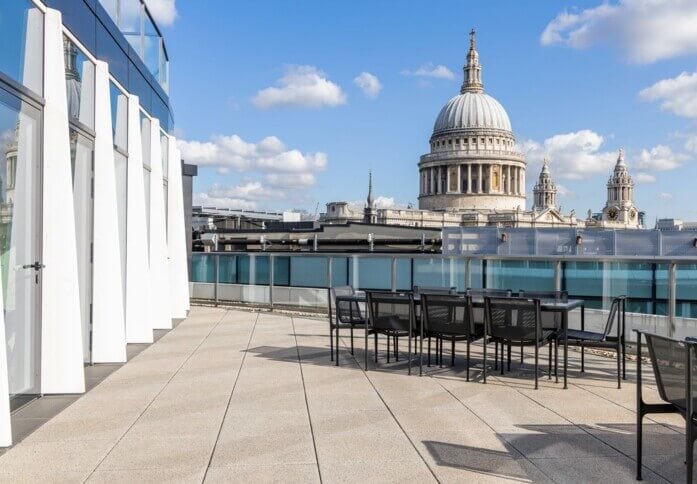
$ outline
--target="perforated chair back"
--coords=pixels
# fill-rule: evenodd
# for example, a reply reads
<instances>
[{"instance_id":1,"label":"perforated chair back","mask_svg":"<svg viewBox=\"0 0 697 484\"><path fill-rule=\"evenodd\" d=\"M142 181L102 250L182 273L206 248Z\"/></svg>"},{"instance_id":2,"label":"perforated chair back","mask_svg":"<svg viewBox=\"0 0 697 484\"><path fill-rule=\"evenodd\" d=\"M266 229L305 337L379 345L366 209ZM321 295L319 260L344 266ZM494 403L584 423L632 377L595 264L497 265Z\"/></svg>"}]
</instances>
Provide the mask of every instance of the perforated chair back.
<instances>
[{"instance_id":1,"label":"perforated chair back","mask_svg":"<svg viewBox=\"0 0 697 484\"><path fill-rule=\"evenodd\" d=\"M364 324L365 320L364 315L357 301L351 301L341 300L341 297L351 296L355 295L355 291L352 286L337 286L330 289L331 298L334 303L333 307L335 312L332 313L332 317L336 316L340 323L349 324ZM340 301L336 301L338 297Z\"/></svg>"},{"instance_id":2,"label":"perforated chair back","mask_svg":"<svg viewBox=\"0 0 697 484\"><path fill-rule=\"evenodd\" d=\"M689 343L649 333L643 333L646 339L654 374L660 397L665 401L675 405L684 413L686 412L686 373L687 347ZM697 402L693 394L693 402ZM695 364L693 356L693 369Z\"/></svg>"},{"instance_id":3,"label":"perforated chair back","mask_svg":"<svg viewBox=\"0 0 697 484\"><path fill-rule=\"evenodd\" d=\"M542 334L540 311L540 301L536 299L516 298L503 298L485 297L486 332L488 336L513 341L540 341Z\"/></svg>"},{"instance_id":4,"label":"perforated chair back","mask_svg":"<svg viewBox=\"0 0 697 484\"><path fill-rule=\"evenodd\" d=\"M554 290L546 291L539 291L519 290L519 297L523 297L531 299L550 299L562 302L568 302L568 291L558 291ZM541 315L542 324L544 328L549 328L560 329L561 321L561 314L558 312L542 312Z\"/></svg>"},{"instance_id":5,"label":"perforated chair back","mask_svg":"<svg viewBox=\"0 0 697 484\"><path fill-rule=\"evenodd\" d=\"M379 331L415 331L415 322L414 301L412 293L396 293L374 292L366 292L370 326Z\"/></svg>"},{"instance_id":6,"label":"perforated chair back","mask_svg":"<svg viewBox=\"0 0 697 484\"><path fill-rule=\"evenodd\" d=\"M610 333L615 323L621 325L620 319L622 316L620 309L621 309L621 304L625 304L626 296L618 296L613 299L611 303L609 314L603 334L606 339Z\"/></svg>"},{"instance_id":7,"label":"perforated chair back","mask_svg":"<svg viewBox=\"0 0 697 484\"><path fill-rule=\"evenodd\" d=\"M471 322L471 302L469 297L465 297L449 295L438 295L424 294L421 299L421 304L423 319L425 333L436 333L448 335L469 335L473 333Z\"/></svg>"},{"instance_id":8,"label":"perforated chair back","mask_svg":"<svg viewBox=\"0 0 697 484\"><path fill-rule=\"evenodd\" d=\"M466 291L466 295L470 297L510 297L512 293L510 290L504 289L476 288L468 288ZM485 319L484 312L484 308L480 307L473 307L472 314L473 321L480 324L483 324Z\"/></svg>"}]
</instances>

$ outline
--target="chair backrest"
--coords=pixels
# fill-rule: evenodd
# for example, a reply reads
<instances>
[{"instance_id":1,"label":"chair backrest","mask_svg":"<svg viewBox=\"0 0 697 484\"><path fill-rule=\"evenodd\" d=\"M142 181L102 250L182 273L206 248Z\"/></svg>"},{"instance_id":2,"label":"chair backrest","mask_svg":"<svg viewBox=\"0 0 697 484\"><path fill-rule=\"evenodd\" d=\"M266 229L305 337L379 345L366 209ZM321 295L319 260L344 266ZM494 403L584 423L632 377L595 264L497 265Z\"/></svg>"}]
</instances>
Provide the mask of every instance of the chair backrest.
<instances>
[{"instance_id":1,"label":"chair backrest","mask_svg":"<svg viewBox=\"0 0 697 484\"><path fill-rule=\"evenodd\" d=\"M414 295L422 295L426 294L433 295L449 295L456 294L456 287L439 287L431 286L433 287L425 286L414 286L413 291Z\"/></svg>"},{"instance_id":2,"label":"chair backrest","mask_svg":"<svg viewBox=\"0 0 697 484\"><path fill-rule=\"evenodd\" d=\"M511 291L504 289L476 288L467 288L466 295L470 297L485 297L489 296L494 297L507 297L511 296ZM485 319L484 312L484 308L480 307L477 307L472 310L473 321L480 324L483 324Z\"/></svg>"},{"instance_id":3,"label":"chair backrest","mask_svg":"<svg viewBox=\"0 0 697 484\"><path fill-rule=\"evenodd\" d=\"M473 333L471 322L471 299L466 297L451 295L423 294L421 300L421 313L423 318L424 332L430 332L454 335L469 335Z\"/></svg>"},{"instance_id":4,"label":"chair backrest","mask_svg":"<svg viewBox=\"0 0 697 484\"><path fill-rule=\"evenodd\" d=\"M620 319L622 316L621 312L622 306L626 300L626 296L619 296L612 299L608 317L604 331L604 337L608 336L612 330L614 324L616 321L618 325L621 325L621 321Z\"/></svg>"},{"instance_id":5,"label":"chair backrest","mask_svg":"<svg viewBox=\"0 0 697 484\"><path fill-rule=\"evenodd\" d=\"M661 398L665 401L674 405L682 411L686 413L687 376L686 367L688 346L696 344L649 333L640 332L646 339L657 387ZM695 367L694 349L693 348L692 367ZM696 400L693 394L693 403ZM693 370L693 383L695 377Z\"/></svg>"},{"instance_id":6,"label":"chair backrest","mask_svg":"<svg viewBox=\"0 0 697 484\"><path fill-rule=\"evenodd\" d=\"M489 297L485 297L485 311L486 331L488 336L518 341L534 341L540 339L542 332L540 313L540 303L539 299Z\"/></svg>"},{"instance_id":7,"label":"chair backrest","mask_svg":"<svg viewBox=\"0 0 697 484\"><path fill-rule=\"evenodd\" d=\"M330 317L336 316L341 323L362 323L364 317L357 301L345 301L339 300L337 303L337 298L356 295L353 286L339 286L330 288L330 293L331 299L330 304L330 308L332 307L331 303L333 302L333 306L334 312L331 313Z\"/></svg>"},{"instance_id":8,"label":"chair backrest","mask_svg":"<svg viewBox=\"0 0 697 484\"><path fill-rule=\"evenodd\" d=\"M398 293L366 291L370 327L379 330L385 330L414 331L416 328L413 293Z\"/></svg>"}]
</instances>

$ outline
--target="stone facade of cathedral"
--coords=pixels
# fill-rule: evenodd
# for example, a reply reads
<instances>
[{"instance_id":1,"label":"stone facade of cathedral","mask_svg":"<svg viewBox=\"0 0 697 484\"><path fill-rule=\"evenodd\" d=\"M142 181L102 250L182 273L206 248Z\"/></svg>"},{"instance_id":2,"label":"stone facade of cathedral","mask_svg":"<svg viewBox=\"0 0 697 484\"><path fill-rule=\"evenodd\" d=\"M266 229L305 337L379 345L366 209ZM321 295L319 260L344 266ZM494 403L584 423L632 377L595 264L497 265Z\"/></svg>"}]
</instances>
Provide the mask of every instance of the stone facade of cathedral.
<instances>
[{"instance_id":1,"label":"stone facade of cathedral","mask_svg":"<svg viewBox=\"0 0 697 484\"><path fill-rule=\"evenodd\" d=\"M531 210L526 210L526 193L525 182L527 162L523 153L518 149L508 114L497 100L485 93L474 30L470 34L470 47L464 67L464 80L459 93L448 101L438 114L430 140L430 152L421 156L419 163L419 209L376 208L372 193L372 174L369 183L369 193L364 210L353 209L348 202L329 202L321 221L328 223L358 222L436 228L447 226L564 227L588 226L614 228L640 228L641 218L633 202L634 184L627 170L622 149L607 186L607 204L600 215L589 213L587 219L578 219L573 211L567 214L562 213L556 201L557 191L546 159L533 192L534 201Z\"/></svg>"}]
</instances>

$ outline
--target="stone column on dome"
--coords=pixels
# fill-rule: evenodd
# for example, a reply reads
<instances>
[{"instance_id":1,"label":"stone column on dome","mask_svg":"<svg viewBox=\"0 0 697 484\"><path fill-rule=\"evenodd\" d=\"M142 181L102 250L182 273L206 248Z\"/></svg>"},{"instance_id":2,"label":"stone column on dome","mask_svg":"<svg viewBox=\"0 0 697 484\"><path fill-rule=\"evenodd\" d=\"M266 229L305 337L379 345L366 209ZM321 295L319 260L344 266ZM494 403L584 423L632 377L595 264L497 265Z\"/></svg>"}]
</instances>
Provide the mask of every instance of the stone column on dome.
<instances>
[{"instance_id":1,"label":"stone column on dome","mask_svg":"<svg viewBox=\"0 0 697 484\"><path fill-rule=\"evenodd\" d=\"M510 165L507 165L506 184L506 194L510 194L511 192L511 169Z\"/></svg>"},{"instance_id":2,"label":"stone column on dome","mask_svg":"<svg viewBox=\"0 0 697 484\"><path fill-rule=\"evenodd\" d=\"M472 176L472 165L468 163L467 167L468 171L467 186L467 193L470 194L472 193L472 184L471 180Z\"/></svg>"},{"instance_id":3,"label":"stone column on dome","mask_svg":"<svg viewBox=\"0 0 697 484\"><path fill-rule=\"evenodd\" d=\"M482 182L483 168L481 163L479 164L478 165L478 192L476 193L482 193L482 189L483 185Z\"/></svg>"}]
</instances>

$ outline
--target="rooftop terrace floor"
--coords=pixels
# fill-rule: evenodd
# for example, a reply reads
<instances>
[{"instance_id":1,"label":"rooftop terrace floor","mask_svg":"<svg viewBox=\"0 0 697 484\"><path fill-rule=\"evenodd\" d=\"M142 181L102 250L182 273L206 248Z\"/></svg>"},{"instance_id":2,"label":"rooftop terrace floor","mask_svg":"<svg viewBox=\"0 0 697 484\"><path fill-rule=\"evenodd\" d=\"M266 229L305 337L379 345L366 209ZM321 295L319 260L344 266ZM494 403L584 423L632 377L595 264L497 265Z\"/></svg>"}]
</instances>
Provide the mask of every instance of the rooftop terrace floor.
<instances>
[{"instance_id":1,"label":"rooftop terrace floor","mask_svg":"<svg viewBox=\"0 0 697 484\"><path fill-rule=\"evenodd\" d=\"M194 307L187 319L0 457L0 482L50 481L83 482L228 482L233 481L280 482L416 482L509 481L526 482L634 482L635 362L628 362L628 381L616 390L614 360L587 355L587 373L580 373L580 354L570 350L569 389L541 377L539 390L533 390L530 348L526 349L526 364L521 367L516 348L513 352L513 371L502 376L491 373L487 385L480 383L480 369L472 370L473 382L465 382L462 343L454 368L429 368L425 377L407 376L404 352L401 362L386 364L383 349L377 369L371 359L368 373L362 370L363 332L357 332L355 360L346 348L348 331L342 339L341 367L330 362L327 321L272 313ZM645 481L652 482L685 480L683 420L677 415L658 415L646 420L644 444ZM474 364L481 365L481 343L474 344ZM654 387L648 387L646 400L658 400Z\"/></svg>"}]
</instances>

